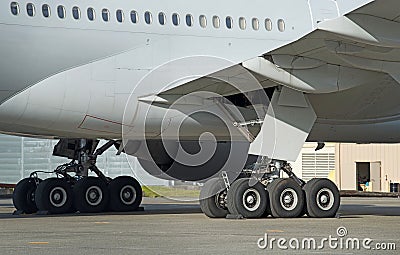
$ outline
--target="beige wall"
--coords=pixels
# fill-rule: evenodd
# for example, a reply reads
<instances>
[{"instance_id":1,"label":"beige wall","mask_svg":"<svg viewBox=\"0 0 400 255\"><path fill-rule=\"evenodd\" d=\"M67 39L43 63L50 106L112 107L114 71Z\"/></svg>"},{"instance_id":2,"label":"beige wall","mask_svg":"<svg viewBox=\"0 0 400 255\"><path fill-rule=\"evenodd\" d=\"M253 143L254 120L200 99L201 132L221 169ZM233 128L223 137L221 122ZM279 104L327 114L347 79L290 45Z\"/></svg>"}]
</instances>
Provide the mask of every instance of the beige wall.
<instances>
[{"instance_id":1,"label":"beige wall","mask_svg":"<svg viewBox=\"0 0 400 255\"><path fill-rule=\"evenodd\" d=\"M390 191L390 181L400 183L400 161L398 157L400 156L400 144L350 144L340 143L335 146L336 176L336 181L340 190L356 190L356 162L381 162L381 191Z\"/></svg>"}]
</instances>

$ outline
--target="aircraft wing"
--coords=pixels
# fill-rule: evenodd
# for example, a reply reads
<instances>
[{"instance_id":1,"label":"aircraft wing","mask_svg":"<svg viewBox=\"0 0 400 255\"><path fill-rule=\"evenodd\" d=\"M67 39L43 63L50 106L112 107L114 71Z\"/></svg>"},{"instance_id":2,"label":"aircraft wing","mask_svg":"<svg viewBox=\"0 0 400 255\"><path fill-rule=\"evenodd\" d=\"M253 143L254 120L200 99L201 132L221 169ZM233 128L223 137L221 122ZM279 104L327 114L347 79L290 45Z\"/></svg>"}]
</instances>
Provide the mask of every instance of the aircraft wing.
<instances>
[{"instance_id":1,"label":"aircraft wing","mask_svg":"<svg viewBox=\"0 0 400 255\"><path fill-rule=\"evenodd\" d=\"M335 19L319 23L318 29L297 41L266 54L262 57L270 61L267 62L260 58L255 59L242 63L245 67L257 73L269 76L277 81L294 89L310 93L328 93L347 89L361 85L380 73L388 74L398 83L400 79L398 70L400 58L400 2L395 0L377 0L346 15ZM280 72L271 72L273 63Z\"/></svg>"},{"instance_id":2,"label":"aircraft wing","mask_svg":"<svg viewBox=\"0 0 400 255\"><path fill-rule=\"evenodd\" d=\"M251 91L255 87L248 85L251 80L246 73L254 77L263 88L283 85L282 89L272 93L271 106L266 114L260 132L252 143L249 153L288 160L295 160L315 121L319 118L329 119L332 117L346 121L357 119L375 119L383 116L376 110L381 106L386 109L385 116L390 116L396 107L390 107L397 102L397 93L389 93L400 85L400 0L376 0L343 16L318 23L318 28L301 38L284 46L238 64L165 91L160 94L161 97L169 97L203 90L216 92L223 96ZM330 103L321 106L312 102L313 98L313 94L317 96L330 95ZM337 100L344 101L342 106L335 107ZM382 101L391 102L388 104L381 104ZM287 144L291 144L289 151ZM268 135L274 132L274 136ZM338 91L341 95L339 100Z\"/></svg>"},{"instance_id":3,"label":"aircraft wing","mask_svg":"<svg viewBox=\"0 0 400 255\"><path fill-rule=\"evenodd\" d=\"M162 92L161 96L181 95L200 90L212 91L224 95L235 94L238 90L244 92L252 89L246 87L246 70L251 72L258 81L264 88L274 86L278 84L307 93L329 93L348 89L362 85L377 77L385 76L394 83L400 83L400 31L400 2L396 0L376 0L368 4L338 18L318 23L317 29L296 41L277 49L225 69L189 82L178 87ZM228 84L235 83L233 87Z\"/></svg>"}]
</instances>

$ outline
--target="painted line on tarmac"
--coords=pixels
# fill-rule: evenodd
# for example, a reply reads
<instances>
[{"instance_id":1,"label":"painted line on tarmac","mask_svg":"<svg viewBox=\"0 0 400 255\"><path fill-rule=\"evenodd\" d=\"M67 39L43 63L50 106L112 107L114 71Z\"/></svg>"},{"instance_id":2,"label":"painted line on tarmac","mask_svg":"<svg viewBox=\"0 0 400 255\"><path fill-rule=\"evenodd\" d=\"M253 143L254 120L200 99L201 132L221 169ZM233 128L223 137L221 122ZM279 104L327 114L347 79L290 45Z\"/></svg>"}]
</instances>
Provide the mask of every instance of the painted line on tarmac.
<instances>
[{"instance_id":1,"label":"painted line on tarmac","mask_svg":"<svg viewBox=\"0 0 400 255\"><path fill-rule=\"evenodd\" d=\"M94 222L94 224L110 224L110 222Z\"/></svg>"},{"instance_id":2,"label":"painted line on tarmac","mask_svg":"<svg viewBox=\"0 0 400 255\"><path fill-rule=\"evenodd\" d=\"M282 233L285 231L281 230L266 230L267 233Z\"/></svg>"}]
</instances>

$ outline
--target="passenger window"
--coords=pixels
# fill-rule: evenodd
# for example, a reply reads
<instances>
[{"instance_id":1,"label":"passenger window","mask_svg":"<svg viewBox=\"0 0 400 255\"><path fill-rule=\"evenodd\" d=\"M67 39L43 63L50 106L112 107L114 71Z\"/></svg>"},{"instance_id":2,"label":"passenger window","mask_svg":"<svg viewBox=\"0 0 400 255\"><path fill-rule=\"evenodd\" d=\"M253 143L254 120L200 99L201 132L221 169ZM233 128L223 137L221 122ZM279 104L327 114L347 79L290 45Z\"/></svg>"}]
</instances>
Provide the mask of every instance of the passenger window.
<instances>
[{"instance_id":1,"label":"passenger window","mask_svg":"<svg viewBox=\"0 0 400 255\"><path fill-rule=\"evenodd\" d=\"M130 15L131 17L131 22L135 24L138 22L138 16L137 12L133 10L133 12L132 10Z\"/></svg>"},{"instance_id":2,"label":"passenger window","mask_svg":"<svg viewBox=\"0 0 400 255\"><path fill-rule=\"evenodd\" d=\"M178 26L180 23L180 19L178 14L176 13L175 12L172 16L172 23L176 26Z\"/></svg>"},{"instance_id":3,"label":"passenger window","mask_svg":"<svg viewBox=\"0 0 400 255\"><path fill-rule=\"evenodd\" d=\"M20 10L19 8L19 4L15 2L12 2L10 6L11 10L11 13L14 15L18 15Z\"/></svg>"},{"instance_id":4,"label":"passenger window","mask_svg":"<svg viewBox=\"0 0 400 255\"><path fill-rule=\"evenodd\" d=\"M272 29L272 23L271 19L267 18L265 21L265 27L267 31L271 31Z\"/></svg>"},{"instance_id":5,"label":"passenger window","mask_svg":"<svg viewBox=\"0 0 400 255\"><path fill-rule=\"evenodd\" d=\"M213 24L214 28L219 28L220 26L220 18L217 16L213 16Z\"/></svg>"},{"instance_id":6,"label":"passenger window","mask_svg":"<svg viewBox=\"0 0 400 255\"><path fill-rule=\"evenodd\" d=\"M116 13L116 17L118 22L121 23L124 21L124 15L122 10L117 10Z\"/></svg>"},{"instance_id":7,"label":"passenger window","mask_svg":"<svg viewBox=\"0 0 400 255\"><path fill-rule=\"evenodd\" d=\"M207 24L207 19L205 15L201 15L199 18L199 22L201 27L204 28L206 28Z\"/></svg>"},{"instance_id":8,"label":"passenger window","mask_svg":"<svg viewBox=\"0 0 400 255\"><path fill-rule=\"evenodd\" d=\"M27 12L28 16L33 17L35 14L35 7L32 3L28 3L27 6Z\"/></svg>"},{"instance_id":9,"label":"passenger window","mask_svg":"<svg viewBox=\"0 0 400 255\"><path fill-rule=\"evenodd\" d=\"M81 15L81 13L79 7L75 6L74 6L72 10L73 16L74 19L76 20L80 19Z\"/></svg>"},{"instance_id":10,"label":"passenger window","mask_svg":"<svg viewBox=\"0 0 400 255\"><path fill-rule=\"evenodd\" d=\"M187 14L186 17L186 25L190 27L194 26L193 25L193 16L189 14Z\"/></svg>"},{"instance_id":11,"label":"passenger window","mask_svg":"<svg viewBox=\"0 0 400 255\"><path fill-rule=\"evenodd\" d=\"M258 29L259 31L259 20L257 18L253 18L252 21L252 28L257 31Z\"/></svg>"},{"instance_id":12,"label":"passenger window","mask_svg":"<svg viewBox=\"0 0 400 255\"><path fill-rule=\"evenodd\" d=\"M226 16L226 26L228 29L232 29L233 25L233 21L232 17L228 16L227 18Z\"/></svg>"},{"instance_id":13,"label":"passenger window","mask_svg":"<svg viewBox=\"0 0 400 255\"><path fill-rule=\"evenodd\" d=\"M64 19L66 15L66 11L64 6L60 5L57 7L58 18L59 17L60 19Z\"/></svg>"},{"instance_id":14,"label":"passenger window","mask_svg":"<svg viewBox=\"0 0 400 255\"><path fill-rule=\"evenodd\" d=\"M152 22L152 14L148 11L146 11L144 16L146 24L151 24Z\"/></svg>"},{"instance_id":15,"label":"passenger window","mask_svg":"<svg viewBox=\"0 0 400 255\"><path fill-rule=\"evenodd\" d=\"M165 25L166 23L166 15L162 12L161 11L158 15L159 23L161 25Z\"/></svg>"},{"instance_id":16,"label":"passenger window","mask_svg":"<svg viewBox=\"0 0 400 255\"><path fill-rule=\"evenodd\" d=\"M110 19L110 14L108 9L104 8L102 11L102 17L103 21L108 22Z\"/></svg>"},{"instance_id":17,"label":"passenger window","mask_svg":"<svg viewBox=\"0 0 400 255\"><path fill-rule=\"evenodd\" d=\"M241 30L245 30L246 28L246 19L244 17L240 17L239 20L239 26Z\"/></svg>"},{"instance_id":18,"label":"passenger window","mask_svg":"<svg viewBox=\"0 0 400 255\"><path fill-rule=\"evenodd\" d=\"M45 4L43 4L42 7L42 12L43 16L47 18L50 17L50 9L49 5Z\"/></svg>"},{"instance_id":19,"label":"passenger window","mask_svg":"<svg viewBox=\"0 0 400 255\"><path fill-rule=\"evenodd\" d=\"M93 8L89 7L87 10L87 15L89 20L92 21L95 19L95 10Z\"/></svg>"},{"instance_id":20,"label":"passenger window","mask_svg":"<svg viewBox=\"0 0 400 255\"><path fill-rule=\"evenodd\" d=\"M285 31L285 23L283 19L279 19L278 22L278 30L281 32Z\"/></svg>"}]
</instances>

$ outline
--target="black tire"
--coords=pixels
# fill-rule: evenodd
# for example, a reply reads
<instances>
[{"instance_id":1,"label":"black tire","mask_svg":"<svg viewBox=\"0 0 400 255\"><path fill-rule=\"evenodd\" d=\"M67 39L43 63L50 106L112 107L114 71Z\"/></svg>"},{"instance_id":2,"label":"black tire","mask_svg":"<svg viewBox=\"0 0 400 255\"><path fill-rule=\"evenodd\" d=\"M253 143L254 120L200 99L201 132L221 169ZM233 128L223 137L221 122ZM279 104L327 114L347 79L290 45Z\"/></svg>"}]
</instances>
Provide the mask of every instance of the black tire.
<instances>
[{"instance_id":1,"label":"black tire","mask_svg":"<svg viewBox=\"0 0 400 255\"><path fill-rule=\"evenodd\" d=\"M267 186L267 190L268 190L272 217L283 218L292 218L300 216L304 210L305 202L304 194L302 188L293 180L289 178L283 179L277 179Z\"/></svg>"},{"instance_id":2,"label":"black tire","mask_svg":"<svg viewBox=\"0 0 400 255\"><path fill-rule=\"evenodd\" d=\"M305 192L306 198L307 214L311 217L319 218L323 218L334 217L339 209L340 203L340 195L339 191L337 187L333 182L328 179L324 178L315 178L306 183L306 184L303 188Z\"/></svg>"},{"instance_id":3,"label":"black tire","mask_svg":"<svg viewBox=\"0 0 400 255\"><path fill-rule=\"evenodd\" d=\"M48 178L39 184L37 188L35 193L36 201L36 205L39 211L47 211L52 214L59 214L66 213L70 212L72 207L73 201L73 194L72 189L70 185L66 180L58 178Z\"/></svg>"},{"instance_id":4,"label":"black tire","mask_svg":"<svg viewBox=\"0 0 400 255\"><path fill-rule=\"evenodd\" d=\"M267 207L265 211L261 217L262 218L266 218L271 215L272 215L271 212L271 210L269 198L269 194L267 188L269 184L268 182L267 185L265 187L266 192L267 196Z\"/></svg>"},{"instance_id":5,"label":"black tire","mask_svg":"<svg viewBox=\"0 0 400 255\"><path fill-rule=\"evenodd\" d=\"M12 196L14 207L18 210L25 212L23 213L29 214L34 213L38 211L38 209L35 202L35 193L37 186L34 178L25 178L18 182L15 188L13 194L13 198ZM36 179L40 182L43 181L40 179Z\"/></svg>"},{"instance_id":6,"label":"black tire","mask_svg":"<svg viewBox=\"0 0 400 255\"><path fill-rule=\"evenodd\" d=\"M242 178L237 180L233 183L228 191L227 200L227 205L228 211L232 214L241 215L246 218L259 218L263 216L267 208L268 204L268 199L267 192L262 184L258 182L253 186L249 186L249 178Z\"/></svg>"},{"instance_id":7,"label":"black tire","mask_svg":"<svg viewBox=\"0 0 400 255\"><path fill-rule=\"evenodd\" d=\"M110 182L108 186L110 197L109 206L110 210L115 211L132 211L137 210L142 200L142 191L141 187L139 183L135 178L127 176L121 176L114 179Z\"/></svg>"},{"instance_id":8,"label":"black tire","mask_svg":"<svg viewBox=\"0 0 400 255\"><path fill-rule=\"evenodd\" d=\"M106 207L108 206L109 198L109 192L106 183L99 178L95 177L88 177L80 180L75 184L73 188L74 200L74 205L76 210L82 213L92 213L105 211Z\"/></svg>"},{"instance_id":9,"label":"black tire","mask_svg":"<svg viewBox=\"0 0 400 255\"><path fill-rule=\"evenodd\" d=\"M308 216L306 215L308 215L306 201L306 195L304 190L303 188L303 192L304 202L305 200L304 204L303 209L299 216L298 217Z\"/></svg>"},{"instance_id":10,"label":"black tire","mask_svg":"<svg viewBox=\"0 0 400 255\"><path fill-rule=\"evenodd\" d=\"M225 206L222 206L220 202L217 201L224 198L220 196L226 196L226 189L223 180L218 178L214 178L207 181L202 188L200 194L200 207L203 213L207 216L211 218L225 218L229 212Z\"/></svg>"}]
</instances>

